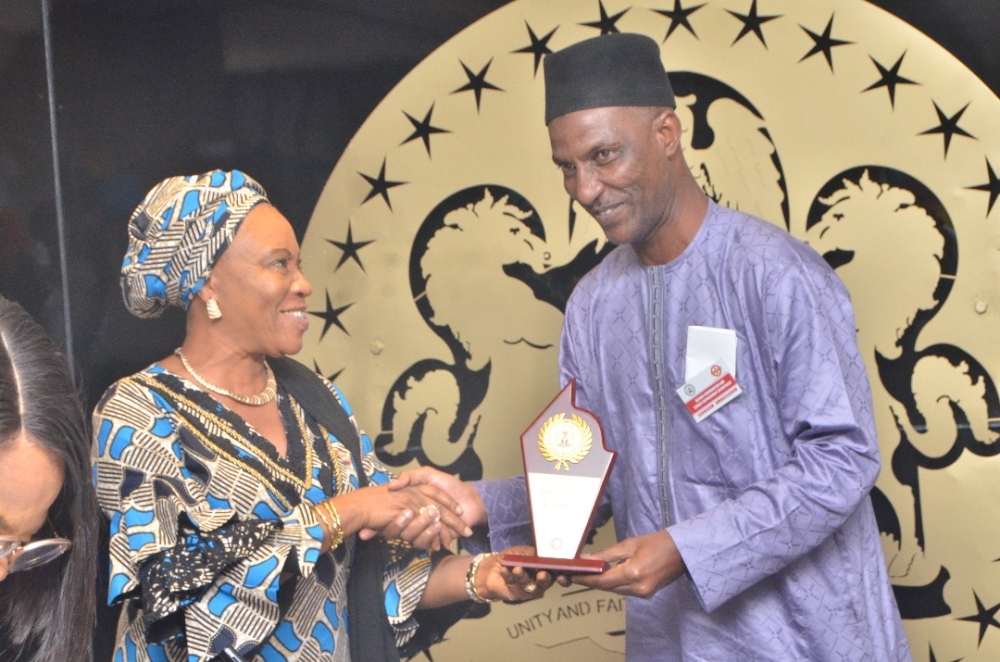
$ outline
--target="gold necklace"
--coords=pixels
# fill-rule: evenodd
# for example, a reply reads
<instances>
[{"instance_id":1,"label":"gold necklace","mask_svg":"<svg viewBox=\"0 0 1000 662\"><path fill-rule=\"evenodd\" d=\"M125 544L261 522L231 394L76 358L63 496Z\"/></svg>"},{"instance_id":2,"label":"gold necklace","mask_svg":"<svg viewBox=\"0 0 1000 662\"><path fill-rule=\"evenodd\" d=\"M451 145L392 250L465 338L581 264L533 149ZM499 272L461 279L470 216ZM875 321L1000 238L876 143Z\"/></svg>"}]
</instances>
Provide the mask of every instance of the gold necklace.
<instances>
[{"instance_id":1,"label":"gold necklace","mask_svg":"<svg viewBox=\"0 0 1000 662\"><path fill-rule=\"evenodd\" d=\"M257 394L248 396L238 394L208 382L195 371L179 346L174 352L179 358L185 368L199 385L208 390L227 397L244 404L254 406L260 406L273 401L276 395L276 382L273 372L265 360L264 364L264 370L266 377L266 385L263 391Z\"/></svg>"}]
</instances>

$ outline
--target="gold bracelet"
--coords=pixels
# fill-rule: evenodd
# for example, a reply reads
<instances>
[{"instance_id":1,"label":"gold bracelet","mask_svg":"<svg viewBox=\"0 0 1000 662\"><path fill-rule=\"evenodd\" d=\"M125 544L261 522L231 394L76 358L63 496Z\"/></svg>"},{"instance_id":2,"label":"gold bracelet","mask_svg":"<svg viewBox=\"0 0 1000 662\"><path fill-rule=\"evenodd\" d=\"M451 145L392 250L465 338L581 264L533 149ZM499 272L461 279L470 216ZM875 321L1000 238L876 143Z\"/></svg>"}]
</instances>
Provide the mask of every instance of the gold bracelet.
<instances>
[{"instance_id":1,"label":"gold bracelet","mask_svg":"<svg viewBox=\"0 0 1000 662\"><path fill-rule=\"evenodd\" d=\"M466 593L469 599L477 603L490 603L499 601L499 598L485 598L480 594L475 585L475 575L482 560L488 556L495 556L497 553L480 553L474 557L466 573L465 584Z\"/></svg>"},{"instance_id":2,"label":"gold bracelet","mask_svg":"<svg viewBox=\"0 0 1000 662\"><path fill-rule=\"evenodd\" d=\"M319 504L313 505L313 512L321 526L322 530L323 530L324 540L332 538L332 524L329 520L326 514Z\"/></svg>"},{"instance_id":3,"label":"gold bracelet","mask_svg":"<svg viewBox=\"0 0 1000 662\"><path fill-rule=\"evenodd\" d=\"M331 533L332 537L331 544L331 549L335 549L343 542L345 535L341 520L339 513L331 500L326 500L320 503L326 510L331 520Z\"/></svg>"},{"instance_id":4,"label":"gold bracelet","mask_svg":"<svg viewBox=\"0 0 1000 662\"><path fill-rule=\"evenodd\" d=\"M343 542L345 536L340 518L339 513L329 500L327 500L313 506L313 510L331 541L329 549L334 549Z\"/></svg>"}]
</instances>

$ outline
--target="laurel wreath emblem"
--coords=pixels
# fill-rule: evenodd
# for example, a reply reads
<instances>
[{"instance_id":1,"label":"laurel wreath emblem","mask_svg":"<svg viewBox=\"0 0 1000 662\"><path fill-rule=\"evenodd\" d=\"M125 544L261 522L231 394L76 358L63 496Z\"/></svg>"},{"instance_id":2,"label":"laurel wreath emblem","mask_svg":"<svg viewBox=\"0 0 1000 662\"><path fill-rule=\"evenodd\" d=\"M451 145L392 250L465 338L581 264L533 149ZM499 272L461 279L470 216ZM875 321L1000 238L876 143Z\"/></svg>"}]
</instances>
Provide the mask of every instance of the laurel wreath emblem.
<instances>
[{"instance_id":1,"label":"laurel wreath emblem","mask_svg":"<svg viewBox=\"0 0 1000 662\"><path fill-rule=\"evenodd\" d=\"M538 443L540 452L547 462L556 462L554 469L568 471L570 462L574 464L578 463L588 455L592 446L593 436L590 426L580 417L575 414L571 416L571 420L567 420L564 413L559 413L546 421L540 429Z\"/></svg>"}]
</instances>

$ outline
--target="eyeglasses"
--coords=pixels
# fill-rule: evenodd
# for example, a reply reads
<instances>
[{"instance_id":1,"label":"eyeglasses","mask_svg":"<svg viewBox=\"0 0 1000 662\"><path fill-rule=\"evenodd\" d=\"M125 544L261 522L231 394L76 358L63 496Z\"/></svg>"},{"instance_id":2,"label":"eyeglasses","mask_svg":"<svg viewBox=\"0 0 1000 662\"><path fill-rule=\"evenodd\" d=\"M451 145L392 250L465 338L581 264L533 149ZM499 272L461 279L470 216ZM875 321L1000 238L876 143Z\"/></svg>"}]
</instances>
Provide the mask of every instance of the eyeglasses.
<instances>
[{"instance_id":1,"label":"eyeglasses","mask_svg":"<svg viewBox=\"0 0 1000 662\"><path fill-rule=\"evenodd\" d=\"M71 548L72 542L66 538L57 537L35 541L23 544L16 537L8 536L0 536L0 559L9 557L8 573L19 572L44 564L57 558Z\"/></svg>"}]
</instances>

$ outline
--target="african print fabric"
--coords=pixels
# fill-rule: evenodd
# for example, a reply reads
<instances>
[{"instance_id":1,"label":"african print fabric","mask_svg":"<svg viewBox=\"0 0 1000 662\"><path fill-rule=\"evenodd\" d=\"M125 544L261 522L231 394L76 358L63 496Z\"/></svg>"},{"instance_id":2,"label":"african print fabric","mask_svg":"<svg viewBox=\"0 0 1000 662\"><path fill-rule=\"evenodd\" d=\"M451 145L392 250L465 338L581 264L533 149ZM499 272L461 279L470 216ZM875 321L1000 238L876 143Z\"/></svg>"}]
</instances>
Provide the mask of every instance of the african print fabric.
<instances>
[{"instance_id":1,"label":"african print fabric","mask_svg":"<svg viewBox=\"0 0 1000 662\"><path fill-rule=\"evenodd\" d=\"M144 318L158 317L167 306L188 307L207 279L214 264L232 241L243 220L254 206L268 200L263 186L237 169L229 172L216 170L201 175L169 177L154 186L134 211L128 222L129 245L121 267L121 284L125 305L133 315Z\"/></svg>"},{"instance_id":2,"label":"african print fabric","mask_svg":"<svg viewBox=\"0 0 1000 662\"><path fill-rule=\"evenodd\" d=\"M279 383L278 402L288 438L287 457L283 457L245 421L192 384L156 365L112 385L94 412L97 493L102 508L111 521L109 603L122 602L114 662L200 662L210 660L229 645L253 661L350 661L346 597L356 539L352 535L334 550L321 554L322 530L310 506L335 495L358 489L358 473L349 450L334 436L313 420ZM417 625L412 617L432 567L426 555L400 543L391 547L383 581L386 610L400 644L411 637ZM375 456L369 437L359 430L365 475L375 485L386 483L391 477ZM355 423L345 399L332 384L326 384Z\"/></svg>"}]
</instances>

